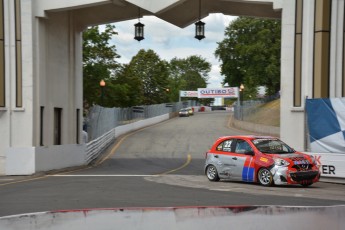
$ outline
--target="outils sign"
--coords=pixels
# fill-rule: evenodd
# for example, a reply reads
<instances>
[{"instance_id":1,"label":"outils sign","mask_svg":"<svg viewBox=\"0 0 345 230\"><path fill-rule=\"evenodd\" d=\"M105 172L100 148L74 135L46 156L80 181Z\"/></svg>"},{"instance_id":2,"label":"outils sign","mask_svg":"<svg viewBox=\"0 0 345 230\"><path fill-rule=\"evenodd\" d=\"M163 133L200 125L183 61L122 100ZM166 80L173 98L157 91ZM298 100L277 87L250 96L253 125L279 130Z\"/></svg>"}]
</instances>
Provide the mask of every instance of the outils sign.
<instances>
[{"instance_id":1,"label":"outils sign","mask_svg":"<svg viewBox=\"0 0 345 230\"><path fill-rule=\"evenodd\" d=\"M198 98L237 98L238 96L238 88L236 87L231 87L229 88L198 88Z\"/></svg>"}]
</instances>

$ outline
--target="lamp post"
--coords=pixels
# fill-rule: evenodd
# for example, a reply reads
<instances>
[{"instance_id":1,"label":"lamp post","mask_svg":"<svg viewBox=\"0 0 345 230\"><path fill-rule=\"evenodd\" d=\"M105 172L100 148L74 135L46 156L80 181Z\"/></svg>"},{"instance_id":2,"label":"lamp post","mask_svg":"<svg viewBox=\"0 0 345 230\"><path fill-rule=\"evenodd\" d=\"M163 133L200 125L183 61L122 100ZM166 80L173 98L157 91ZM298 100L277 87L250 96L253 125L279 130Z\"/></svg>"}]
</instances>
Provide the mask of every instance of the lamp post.
<instances>
[{"instance_id":1,"label":"lamp post","mask_svg":"<svg viewBox=\"0 0 345 230\"><path fill-rule=\"evenodd\" d=\"M101 90L101 106L103 106L104 92L104 88L106 85L105 81L102 79L99 84L100 84Z\"/></svg>"},{"instance_id":2,"label":"lamp post","mask_svg":"<svg viewBox=\"0 0 345 230\"><path fill-rule=\"evenodd\" d=\"M244 90L244 86L242 83L240 86L240 101L241 115L241 119L243 122L243 102Z\"/></svg>"},{"instance_id":3,"label":"lamp post","mask_svg":"<svg viewBox=\"0 0 345 230\"><path fill-rule=\"evenodd\" d=\"M244 86L242 83L240 86L240 92L241 96L240 94L241 100L241 107L243 105L243 101L244 97L243 99L244 93Z\"/></svg>"}]
</instances>

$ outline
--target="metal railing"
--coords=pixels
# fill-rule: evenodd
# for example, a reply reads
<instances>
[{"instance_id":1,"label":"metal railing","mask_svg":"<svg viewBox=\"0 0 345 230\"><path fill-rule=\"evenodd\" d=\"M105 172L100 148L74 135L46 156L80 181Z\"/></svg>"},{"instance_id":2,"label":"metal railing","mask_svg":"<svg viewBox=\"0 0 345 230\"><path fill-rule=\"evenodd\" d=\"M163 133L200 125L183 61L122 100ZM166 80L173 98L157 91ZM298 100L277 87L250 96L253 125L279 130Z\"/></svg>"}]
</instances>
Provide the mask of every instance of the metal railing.
<instances>
[{"instance_id":1,"label":"metal railing","mask_svg":"<svg viewBox=\"0 0 345 230\"><path fill-rule=\"evenodd\" d=\"M196 101L189 100L189 101L178 102L172 103L167 103L151 105L135 106L128 108L105 108L97 105L91 108L87 116L84 120L84 124L85 130L88 134L88 142L94 140L108 132L114 128L118 126L123 125L140 120L162 115L165 114L177 112L182 108L193 106L196 106Z\"/></svg>"}]
</instances>

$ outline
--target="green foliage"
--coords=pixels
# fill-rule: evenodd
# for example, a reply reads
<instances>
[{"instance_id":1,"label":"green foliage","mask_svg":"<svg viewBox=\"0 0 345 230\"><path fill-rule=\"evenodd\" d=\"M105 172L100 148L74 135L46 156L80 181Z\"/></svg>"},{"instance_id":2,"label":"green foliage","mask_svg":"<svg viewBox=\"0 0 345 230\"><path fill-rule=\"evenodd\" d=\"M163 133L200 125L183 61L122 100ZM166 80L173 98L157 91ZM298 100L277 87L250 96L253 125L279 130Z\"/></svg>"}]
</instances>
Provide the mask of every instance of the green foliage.
<instances>
[{"instance_id":1,"label":"green foliage","mask_svg":"<svg viewBox=\"0 0 345 230\"><path fill-rule=\"evenodd\" d=\"M211 69L211 64L199 56L191 56L184 59L179 59L175 58L169 62L163 60L152 50L140 50L132 59L129 64L121 65L115 59L120 57L116 52L116 46L109 44L112 36L116 35L115 26L109 24L105 26L105 30L102 33L97 26L88 28L83 34L83 72L84 94L84 108L87 109L93 105L98 104L105 107L129 107L137 105L143 105L156 104L179 101L179 90L196 90L207 86L208 74ZM99 85L101 80L105 81L106 85L104 88Z\"/></svg>"},{"instance_id":2,"label":"green foliage","mask_svg":"<svg viewBox=\"0 0 345 230\"><path fill-rule=\"evenodd\" d=\"M146 105L163 103L168 101L169 97L168 86L168 78L169 74L168 69L166 62L162 61L159 57L154 51L150 49L146 51L141 49L136 56L134 56L128 66L130 72L136 79L140 79L141 84L141 103Z\"/></svg>"},{"instance_id":3,"label":"green foliage","mask_svg":"<svg viewBox=\"0 0 345 230\"><path fill-rule=\"evenodd\" d=\"M120 66L115 59L121 57L116 52L116 47L109 44L110 39L117 34L115 31L115 26L106 24L104 32L100 32L98 26L88 28L83 34L83 76L84 108L88 109L90 107L94 104L108 105L112 106L111 98L116 97L112 93L115 88L115 85L111 84L111 80L114 76L116 71ZM103 89L99 86L102 79L106 81L106 87Z\"/></svg>"},{"instance_id":4,"label":"green foliage","mask_svg":"<svg viewBox=\"0 0 345 230\"><path fill-rule=\"evenodd\" d=\"M280 64L281 24L280 20L261 19L246 17L239 17L228 26L225 31L225 39L219 43L215 53L216 57L222 62L221 69L221 74L225 76L223 84L227 83L234 88L242 83L245 85L245 99L254 98L256 97L258 86L266 86L268 95L272 95L280 90Z\"/></svg>"},{"instance_id":5,"label":"green foliage","mask_svg":"<svg viewBox=\"0 0 345 230\"><path fill-rule=\"evenodd\" d=\"M169 83L169 87L171 90L171 96L172 100L177 101L179 97L179 90L185 90L187 91L192 90L197 90L197 88L204 88L207 86L208 74L211 69L211 64L204 59L200 56L193 55L183 59L175 58L171 60L169 66L170 72Z\"/></svg>"}]
</instances>

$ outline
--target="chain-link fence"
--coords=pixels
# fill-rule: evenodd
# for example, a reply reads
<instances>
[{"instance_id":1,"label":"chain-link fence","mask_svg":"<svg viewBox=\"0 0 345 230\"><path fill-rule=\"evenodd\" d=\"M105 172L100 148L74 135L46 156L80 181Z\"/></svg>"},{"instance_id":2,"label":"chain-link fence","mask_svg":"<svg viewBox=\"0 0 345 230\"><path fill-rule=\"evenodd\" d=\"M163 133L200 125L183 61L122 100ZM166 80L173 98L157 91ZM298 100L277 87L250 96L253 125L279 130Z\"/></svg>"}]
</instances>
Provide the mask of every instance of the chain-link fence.
<instances>
[{"instance_id":1,"label":"chain-link fence","mask_svg":"<svg viewBox=\"0 0 345 230\"><path fill-rule=\"evenodd\" d=\"M268 108L261 106L266 103L267 103L267 100L252 100L250 101L244 101L238 105L236 104L234 107L234 115L235 119L248 122L260 124L269 124L275 126L279 126L280 120L279 121L280 109L278 108Z\"/></svg>"},{"instance_id":2,"label":"chain-link fence","mask_svg":"<svg viewBox=\"0 0 345 230\"><path fill-rule=\"evenodd\" d=\"M118 126L123 125L140 120L154 117L159 116L165 114L177 112L182 108L196 106L196 101L189 100L189 101L178 102L174 103L168 103L151 105L139 106L135 106L128 108L105 108L97 105L91 108L87 116L84 120L84 129L88 134L88 141L94 140L112 129Z\"/></svg>"}]
</instances>

